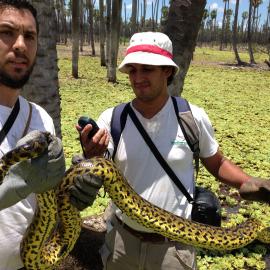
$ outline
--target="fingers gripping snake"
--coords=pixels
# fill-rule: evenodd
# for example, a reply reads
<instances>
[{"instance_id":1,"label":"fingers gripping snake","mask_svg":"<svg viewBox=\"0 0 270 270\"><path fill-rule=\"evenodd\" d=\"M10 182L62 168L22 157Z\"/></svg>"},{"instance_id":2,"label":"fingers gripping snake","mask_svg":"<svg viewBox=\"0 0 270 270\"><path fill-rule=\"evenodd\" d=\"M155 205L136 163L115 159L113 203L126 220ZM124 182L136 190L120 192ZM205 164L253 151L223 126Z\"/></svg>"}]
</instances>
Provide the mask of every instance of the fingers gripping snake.
<instances>
[{"instance_id":1,"label":"fingers gripping snake","mask_svg":"<svg viewBox=\"0 0 270 270\"><path fill-rule=\"evenodd\" d=\"M228 228L220 228L202 224L182 218L151 204L138 195L128 183L117 168L112 161L99 157L88 160L85 160L67 170L62 182L55 191L51 190L41 194L37 194L38 208L33 221L29 227L21 245L21 255L26 269L53 269L72 249L80 233L81 223L78 210L70 204L69 198L67 190L72 183L75 176L79 174L92 174L101 177L103 180L104 188L114 202L125 214L144 226L173 240L203 248L217 250L233 250L244 246L256 239L266 243L270 243L270 233L269 228L264 226L259 220L249 219L245 222L237 226ZM0 162L0 184L9 167L13 164L27 158L32 158L39 154L46 145L46 138L42 138L36 142L29 142L28 144L13 150L1 158Z\"/></svg>"}]
</instances>

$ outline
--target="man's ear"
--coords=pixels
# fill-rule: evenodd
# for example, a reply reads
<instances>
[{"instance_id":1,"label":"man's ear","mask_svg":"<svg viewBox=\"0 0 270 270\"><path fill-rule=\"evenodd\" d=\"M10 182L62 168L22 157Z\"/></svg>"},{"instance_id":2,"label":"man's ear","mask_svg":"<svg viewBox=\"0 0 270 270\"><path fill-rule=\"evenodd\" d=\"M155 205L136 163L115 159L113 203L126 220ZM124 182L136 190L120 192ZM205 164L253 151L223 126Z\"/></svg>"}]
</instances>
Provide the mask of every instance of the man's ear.
<instances>
[{"instance_id":1,"label":"man's ear","mask_svg":"<svg viewBox=\"0 0 270 270\"><path fill-rule=\"evenodd\" d=\"M174 69L173 71L173 67L169 66L165 66L163 69L165 74L167 75L167 79L168 78L172 75L173 75Z\"/></svg>"}]
</instances>

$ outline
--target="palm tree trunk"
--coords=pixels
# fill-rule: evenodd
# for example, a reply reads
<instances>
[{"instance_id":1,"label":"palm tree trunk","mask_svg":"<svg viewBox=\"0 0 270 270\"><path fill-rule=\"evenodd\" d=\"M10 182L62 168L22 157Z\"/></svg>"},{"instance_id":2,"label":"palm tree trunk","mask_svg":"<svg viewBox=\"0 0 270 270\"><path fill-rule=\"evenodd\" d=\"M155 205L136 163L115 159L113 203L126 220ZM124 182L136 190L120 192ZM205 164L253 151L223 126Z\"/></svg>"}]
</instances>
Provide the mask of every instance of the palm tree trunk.
<instances>
[{"instance_id":1,"label":"palm tree trunk","mask_svg":"<svg viewBox=\"0 0 270 270\"><path fill-rule=\"evenodd\" d=\"M74 1L72 1L72 76L77 79L78 77L78 70L79 52L79 17L80 5L80 1L78 0Z\"/></svg>"},{"instance_id":2,"label":"palm tree trunk","mask_svg":"<svg viewBox=\"0 0 270 270\"><path fill-rule=\"evenodd\" d=\"M94 34L94 27L93 10L93 2L92 0L88 0L89 4L89 25L90 29L89 30L90 34L91 48L92 52L92 56L95 56L95 51Z\"/></svg>"},{"instance_id":3,"label":"palm tree trunk","mask_svg":"<svg viewBox=\"0 0 270 270\"><path fill-rule=\"evenodd\" d=\"M144 31L145 24L146 12L147 4L147 0L143 0L143 10L142 14L141 27L142 31Z\"/></svg>"},{"instance_id":4,"label":"palm tree trunk","mask_svg":"<svg viewBox=\"0 0 270 270\"><path fill-rule=\"evenodd\" d=\"M106 66L105 53L105 39L104 35L105 31L104 11L104 4L103 0L99 0L99 12L100 10L99 17L99 25L100 29L99 33L100 39L100 60L101 66Z\"/></svg>"},{"instance_id":5,"label":"palm tree trunk","mask_svg":"<svg viewBox=\"0 0 270 270\"><path fill-rule=\"evenodd\" d=\"M252 0L250 0L249 3L249 11L248 22L247 39L248 45L248 49L250 60L250 64L255 64L255 61L253 53L252 44L252 31L251 27L252 15Z\"/></svg>"},{"instance_id":6,"label":"palm tree trunk","mask_svg":"<svg viewBox=\"0 0 270 270\"><path fill-rule=\"evenodd\" d=\"M115 83L116 81L116 74L117 60L119 44L120 32L121 13L122 7L122 0L114 0L112 6L112 13L111 34L111 41L109 61L108 70L108 81L111 82Z\"/></svg>"},{"instance_id":7,"label":"palm tree trunk","mask_svg":"<svg viewBox=\"0 0 270 270\"><path fill-rule=\"evenodd\" d=\"M237 31L238 21L239 5L239 0L236 0L235 13L233 27L233 48L238 65L242 65L244 64L243 62L240 58L237 48L237 39L238 29Z\"/></svg>"},{"instance_id":8,"label":"palm tree trunk","mask_svg":"<svg viewBox=\"0 0 270 270\"><path fill-rule=\"evenodd\" d=\"M110 48L111 44L110 39L111 41L111 21L112 17L111 12L111 0L106 0L106 6L107 10L106 15L106 64L108 67L109 60ZM108 68L107 70L107 78L108 76Z\"/></svg>"},{"instance_id":9,"label":"palm tree trunk","mask_svg":"<svg viewBox=\"0 0 270 270\"><path fill-rule=\"evenodd\" d=\"M61 138L61 127L60 102L57 59L56 40L56 19L53 4L53 0L43 1L45 0L33 0L32 2L38 12L39 27L40 29L39 33L37 57L35 67L28 83L24 87L22 93L24 97L42 106L50 115L53 119L57 136Z\"/></svg>"},{"instance_id":10,"label":"palm tree trunk","mask_svg":"<svg viewBox=\"0 0 270 270\"><path fill-rule=\"evenodd\" d=\"M174 49L174 60L180 68L180 72L176 75L172 83L169 87L170 94L174 95L178 95L182 92L184 84L184 80L188 70L195 49L197 37L200 26L204 12L204 9L206 4L206 0L176 0L171 3L169 10L167 27L166 25L165 32L169 37L172 41Z\"/></svg>"},{"instance_id":11,"label":"palm tree trunk","mask_svg":"<svg viewBox=\"0 0 270 270\"><path fill-rule=\"evenodd\" d=\"M63 37L62 40L66 46L67 42L67 28L66 15L65 11L64 0L60 0L61 10L61 22L63 31L62 35L63 33Z\"/></svg>"},{"instance_id":12,"label":"palm tree trunk","mask_svg":"<svg viewBox=\"0 0 270 270\"><path fill-rule=\"evenodd\" d=\"M132 12L130 22L131 20L131 35L135 33L137 30L136 23L137 19L136 21L137 15L137 0L132 0Z\"/></svg>"},{"instance_id":13,"label":"palm tree trunk","mask_svg":"<svg viewBox=\"0 0 270 270\"><path fill-rule=\"evenodd\" d=\"M83 52L84 36L84 9L83 0L77 0L80 1L80 5L79 16L80 17L79 22L79 26L80 32L79 30L80 36L80 52Z\"/></svg>"},{"instance_id":14,"label":"palm tree trunk","mask_svg":"<svg viewBox=\"0 0 270 270\"><path fill-rule=\"evenodd\" d=\"M224 32L225 26L226 10L227 6L227 1L224 1L224 10L223 14L222 27L221 36L220 45L220 49L222 52L223 48Z\"/></svg>"}]
</instances>

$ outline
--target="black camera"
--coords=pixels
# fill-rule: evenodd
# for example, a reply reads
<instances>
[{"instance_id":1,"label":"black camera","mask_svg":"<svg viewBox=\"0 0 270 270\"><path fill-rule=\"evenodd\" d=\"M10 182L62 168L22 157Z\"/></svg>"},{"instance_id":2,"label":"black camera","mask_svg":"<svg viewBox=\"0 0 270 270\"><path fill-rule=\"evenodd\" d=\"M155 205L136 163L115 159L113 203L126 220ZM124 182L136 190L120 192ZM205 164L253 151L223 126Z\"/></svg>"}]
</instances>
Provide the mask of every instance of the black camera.
<instances>
[{"instance_id":1,"label":"black camera","mask_svg":"<svg viewBox=\"0 0 270 270\"><path fill-rule=\"evenodd\" d=\"M191 215L191 219L194 221L201 223L219 227L221 226L221 206L218 199L213 192L202 187L200 187L196 186L195 191L195 196Z\"/></svg>"},{"instance_id":2,"label":"black camera","mask_svg":"<svg viewBox=\"0 0 270 270\"><path fill-rule=\"evenodd\" d=\"M99 129L99 128L96 122L92 119L88 117L84 116L80 117L78 121L78 125L82 128L84 128L87 124L91 124L92 125L92 129L88 134L88 138L90 139L96 134Z\"/></svg>"}]
</instances>

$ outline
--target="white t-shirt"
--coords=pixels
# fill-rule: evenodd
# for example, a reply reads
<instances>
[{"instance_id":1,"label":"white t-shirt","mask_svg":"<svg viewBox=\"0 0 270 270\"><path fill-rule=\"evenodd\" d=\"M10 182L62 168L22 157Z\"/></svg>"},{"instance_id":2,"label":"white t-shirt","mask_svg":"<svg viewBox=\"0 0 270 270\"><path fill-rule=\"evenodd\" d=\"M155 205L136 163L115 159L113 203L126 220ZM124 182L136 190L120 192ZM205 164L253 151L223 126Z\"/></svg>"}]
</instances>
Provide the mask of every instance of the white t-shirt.
<instances>
[{"instance_id":1,"label":"white t-shirt","mask_svg":"<svg viewBox=\"0 0 270 270\"><path fill-rule=\"evenodd\" d=\"M174 183L166 174L161 166L154 156L130 118L128 116L125 127L121 135L115 157L115 162L136 192L151 203L160 207L179 216L190 218L192 206L188 202L186 198ZM165 105L153 118L149 119L144 118L140 113L133 108L138 118L156 146L169 165L181 181L189 193L193 196L194 186L194 178L193 153L190 149L185 139L177 120L172 101L170 97ZM200 132L199 139L201 157L209 157L214 155L218 149L218 144L214 138L214 132L212 126L208 117L204 110L191 104L190 107ZM123 220L129 226L140 231L150 231L125 215L115 206L117 216ZM107 129L110 131L110 125L113 108L110 108L101 114L98 120L98 125ZM113 153L113 141L111 140L109 144L109 151Z\"/></svg>"},{"instance_id":2,"label":"white t-shirt","mask_svg":"<svg viewBox=\"0 0 270 270\"><path fill-rule=\"evenodd\" d=\"M0 270L16 270L23 267L23 264L20 257L20 243L25 232L28 226L31 222L35 211L36 204L35 195L31 193L27 198L10 207L0 211L0 241L1 245L0 252ZM29 114L29 106L27 101L23 97L19 97L20 105L20 111L12 127L4 141L0 146L0 157L7 152L14 148L17 142L22 136ZM53 122L51 118L46 111L39 106L31 102L33 108L32 112L32 116L28 131L29 132L33 130L47 131L53 134L55 134ZM13 108L11 108L0 105L0 130L2 128Z\"/></svg>"}]
</instances>

